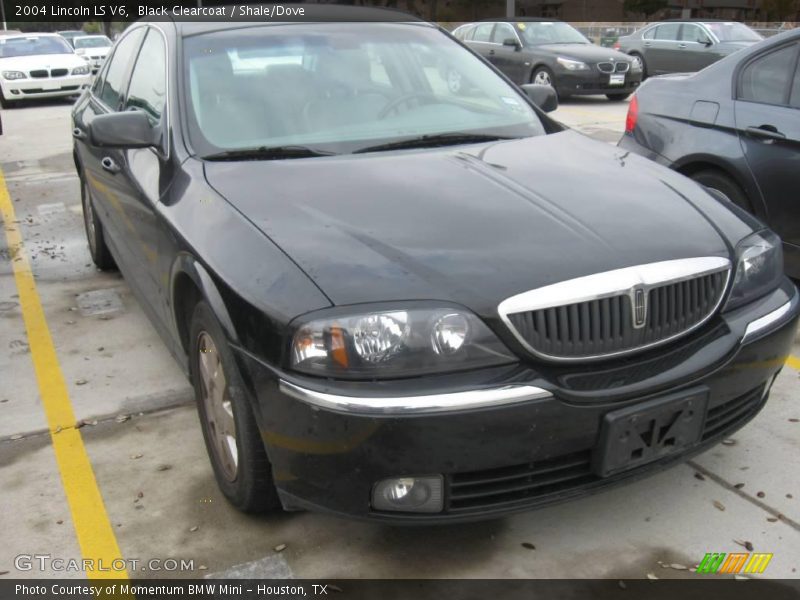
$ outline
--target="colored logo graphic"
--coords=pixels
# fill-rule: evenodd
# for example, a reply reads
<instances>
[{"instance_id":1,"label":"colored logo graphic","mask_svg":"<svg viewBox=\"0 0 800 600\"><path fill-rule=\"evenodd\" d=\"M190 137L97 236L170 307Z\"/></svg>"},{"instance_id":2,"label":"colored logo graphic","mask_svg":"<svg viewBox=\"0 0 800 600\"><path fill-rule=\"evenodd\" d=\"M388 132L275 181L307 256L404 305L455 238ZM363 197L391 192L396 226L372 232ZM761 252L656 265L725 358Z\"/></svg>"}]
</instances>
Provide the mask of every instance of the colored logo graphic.
<instances>
[{"instance_id":1,"label":"colored logo graphic","mask_svg":"<svg viewBox=\"0 0 800 600\"><path fill-rule=\"evenodd\" d=\"M698 566L696 572L700 574L734 574L745 573L756 574L763 573L766 568L773 557L773 553L706 553L704 557Z\"/></svg>"}]
</instances>

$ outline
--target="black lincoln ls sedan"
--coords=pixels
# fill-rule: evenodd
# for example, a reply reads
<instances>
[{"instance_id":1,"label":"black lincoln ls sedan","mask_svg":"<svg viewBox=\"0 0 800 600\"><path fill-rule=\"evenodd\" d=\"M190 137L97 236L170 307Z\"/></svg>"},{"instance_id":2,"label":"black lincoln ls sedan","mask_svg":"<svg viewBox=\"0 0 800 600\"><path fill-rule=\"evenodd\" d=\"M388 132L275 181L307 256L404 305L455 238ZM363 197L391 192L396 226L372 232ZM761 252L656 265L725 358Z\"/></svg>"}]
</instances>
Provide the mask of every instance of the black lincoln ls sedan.
<instances>
[{"instance_id":1,"label":"black lincoln ls sedan","mask_svg":"<svg viewBox=\"0 0 800 600\"><path fill-rule=\"evenodd\" d=\"M190 377L213 470L223 494L240 510L309 509L400 524L470 520L503 514L588 493L642 476L703 451L743 425L761 410L791 345L798 319L798 290L783 276L780 240L754 218L665 167L570 131L551 120L532 98L548 99L541 85L527 94L443 30L424 22L324 22L313 14L314 23L138 22L121 36L99 75L73 109L74 159L82 184L84 215L91 256L100 268L119 267L171 351ZM440 56L470 79L471 88L454 94L429 56ZM318 8L340 17L346 9Z\"/></svg>"}]
</instances>

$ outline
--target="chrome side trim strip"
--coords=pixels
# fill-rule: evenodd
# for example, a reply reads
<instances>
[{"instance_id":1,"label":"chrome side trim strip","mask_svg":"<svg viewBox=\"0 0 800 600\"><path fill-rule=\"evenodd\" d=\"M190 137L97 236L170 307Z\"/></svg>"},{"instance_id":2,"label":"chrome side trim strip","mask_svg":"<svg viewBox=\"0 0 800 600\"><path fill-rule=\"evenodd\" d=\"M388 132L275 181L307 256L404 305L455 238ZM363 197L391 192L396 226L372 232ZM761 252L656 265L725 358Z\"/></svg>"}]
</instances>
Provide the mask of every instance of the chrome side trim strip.
<instances>
[{"instance_id":1,"label":"chrome side trim strip","mask_svg":"<svg viewBox=\"0 0 800 600\"><path fill-rule=\"evenodd\" d=\"M503 301L498 305L498 313L501 319L524 348L533 355L553 361L564 362L573 362L603 359L637 352L672 341L700 327L716 313L723 300L730 281L731 263L727 258L709 256L649 263L590 275L560 282L518 294ZM635 287L641 288L647 293L651 288L692 279L726 270L725 283L717 303L705 318L692 327L670 337L630 349L595 356L567 357L551 356L534 349L517 331L509 319L510 314L533 311L595 300L632 293Z\"/></svg>"},{"instance_id":2,"label":"chrome side trim strip","mask_svg":"<svg viewBox=\"0 0 800 600\"><path fill-rule=\"evenodd\" d=\"M398 415L409 415L501 406L550 397L551 393L541 388L526 385L508 386L460 392L414 396L369 397L365 396L347 396L320 392L299 386L284 380L279 380L280 391L296 399L324 409L355 414Z\"/></svg>"},{"instance_id":3,"label":"chrome side trim strip","mask_svg":"<svg viewBox=\"0 0 800 600\"><path fill-rule=\"evenodd\" d=\"M742 340L742 344L752 341L767 329L780 321L789 314L795 311L800 301L800 294L795 293L793 297L782 306L751 322L747 326Z\"/></svg>"}]
</instances>

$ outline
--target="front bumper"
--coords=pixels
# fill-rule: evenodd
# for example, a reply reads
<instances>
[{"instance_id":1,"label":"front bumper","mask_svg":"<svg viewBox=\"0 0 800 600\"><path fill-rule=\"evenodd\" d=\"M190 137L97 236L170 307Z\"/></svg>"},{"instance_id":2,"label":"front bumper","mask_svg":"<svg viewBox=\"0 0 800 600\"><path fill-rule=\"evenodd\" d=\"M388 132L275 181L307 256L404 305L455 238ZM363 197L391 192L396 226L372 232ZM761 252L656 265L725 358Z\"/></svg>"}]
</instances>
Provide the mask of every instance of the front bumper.
<instances>
[{"instance_id":1,"label":"front bumper","mask_svg":"<svg viewBox=\"0 0 800 600\"><path fill-rule=\"evenodd\" d=\"M0 86L2 86L3 97L8 101L15 101L38 98L47 98L73 96L81 93L91 85L91 75L82 75L35 79L30 78L19 80L8 81L0 78Z\"/></svg>"},{"instance_id":2,"label":"front bumper","mask_svg":"<svg viewBox=\"0 0 800 600\"><path fill-rule=\"evenodd\" d=\"M558 367L522 364L466 373L399 381L336 383L279 372L238 348L236 354L244 379L255 399L255 411L285 508L307 508L352 517L402 524L469 521L506 514L598 491L612 484L641 477L701 452L744 425L761 409L791 347L800 313L800 302L796 288L787 280L780 289L752 304L715 319L698 332L671 345L636 357L603 365ZM709 400L699 441L683 451L604 478L593 469L600 446L601 424L606 413L683 390L707 390ZM444 511L432 514L373 511L370 501L373 485L382 479L440 474L444 477Z\"/></svg>"},{"instance_id":3,"label":"front bumper","mask_svg":"<svg viewBox=\"0 0 800 600\"><path fill-rule=\"evenodd\" d=\"M561 96L580 95L605 94L629 94L634 92L642 82L642 73L629 71L625 75L624 85L611 85L609 75L592 68L586 71L569 71L565 69L559 69L554 74L556 89Z\"/></svg>"}]
</instances>

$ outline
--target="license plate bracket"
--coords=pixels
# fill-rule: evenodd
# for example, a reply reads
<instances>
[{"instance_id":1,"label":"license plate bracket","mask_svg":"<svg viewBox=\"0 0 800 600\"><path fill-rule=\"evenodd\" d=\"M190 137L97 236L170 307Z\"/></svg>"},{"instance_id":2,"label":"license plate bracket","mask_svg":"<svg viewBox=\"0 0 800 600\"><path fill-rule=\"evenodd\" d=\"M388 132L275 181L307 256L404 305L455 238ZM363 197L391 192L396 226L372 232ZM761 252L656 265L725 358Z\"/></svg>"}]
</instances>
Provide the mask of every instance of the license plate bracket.
<instances>
[{"instance_id":1,"label":"license plate bracket","mask_svg":"<svg viewBox=\"0 0 800 600\"><path fill-rule=\"evenodd\" d=\"M625 83L625 74L611 74L609 77L609 85L616 86L623 86Z\"/></svg>"},{"instance_id":2,"label":"license plate bracket","mask_svg":"<svg viewBox=\"0 0 800 600\"><path fill-rule=\"evenodd\" d=\"M607 413L602 422L598 451L594 453L593 469L596 474L603 477L619 473L682 451L696 444L701 434L708 402L708 388L698 388L669 395Z\"/></svg>"}]
</instances>

